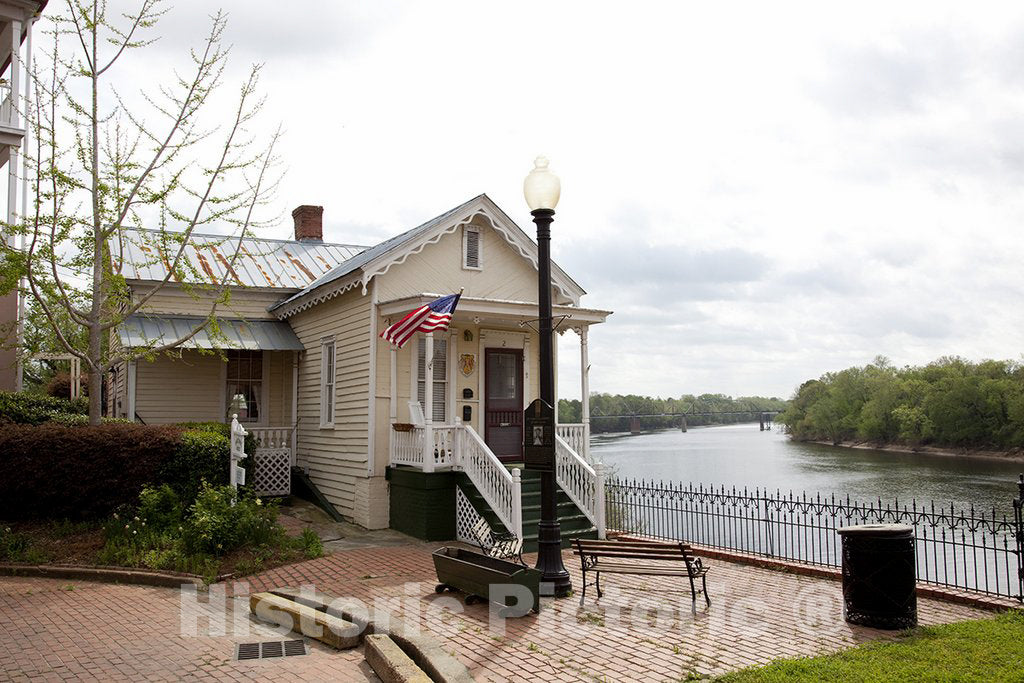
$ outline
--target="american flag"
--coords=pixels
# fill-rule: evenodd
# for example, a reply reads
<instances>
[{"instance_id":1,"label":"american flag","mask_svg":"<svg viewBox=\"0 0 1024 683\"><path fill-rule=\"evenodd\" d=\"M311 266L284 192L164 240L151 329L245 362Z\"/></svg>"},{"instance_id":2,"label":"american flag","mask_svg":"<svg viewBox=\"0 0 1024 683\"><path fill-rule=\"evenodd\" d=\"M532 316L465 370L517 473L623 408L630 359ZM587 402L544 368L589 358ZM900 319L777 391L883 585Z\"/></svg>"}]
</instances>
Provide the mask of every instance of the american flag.
<instances>
[{"instance_id":1,"label":"american flag","mask_svg":"<svg viewBox=\"0 0 1024 683\"><path fill-rule=\"evenodd\" d=\"M380 336L400 348L418 331L428 332L442 331L448 328L453 314L461 296L461 292L458 294L448 295L435 300L411 312L400 320L384 330Z\"/></svg>"}]
</instances>

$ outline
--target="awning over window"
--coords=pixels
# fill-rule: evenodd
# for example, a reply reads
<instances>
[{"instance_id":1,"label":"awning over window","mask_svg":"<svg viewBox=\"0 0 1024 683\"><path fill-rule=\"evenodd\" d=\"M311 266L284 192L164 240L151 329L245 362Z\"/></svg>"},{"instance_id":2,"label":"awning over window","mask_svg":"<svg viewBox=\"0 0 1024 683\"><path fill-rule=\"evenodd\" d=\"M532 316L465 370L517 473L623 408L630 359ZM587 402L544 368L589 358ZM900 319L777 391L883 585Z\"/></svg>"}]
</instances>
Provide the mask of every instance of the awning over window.
<instances>
[{"instance_id":1,"label":"awning over window","mask_svg":"<svg viewBox=\"0 0 1024 683\"><path fill-rule=\"evenodd\" d=\"M208 326L182 344L181 348L206 349L239 349L277 351L299 351L305 349L287 322L266 320L259 321L217 318L219 334L214 335ZM167 315L136 315L128 317L118 328L118 336L122 345L128 347L142 347L163 344L176 340L186 335L204 322L205 318Z\"/></svg>"}]
</instances>

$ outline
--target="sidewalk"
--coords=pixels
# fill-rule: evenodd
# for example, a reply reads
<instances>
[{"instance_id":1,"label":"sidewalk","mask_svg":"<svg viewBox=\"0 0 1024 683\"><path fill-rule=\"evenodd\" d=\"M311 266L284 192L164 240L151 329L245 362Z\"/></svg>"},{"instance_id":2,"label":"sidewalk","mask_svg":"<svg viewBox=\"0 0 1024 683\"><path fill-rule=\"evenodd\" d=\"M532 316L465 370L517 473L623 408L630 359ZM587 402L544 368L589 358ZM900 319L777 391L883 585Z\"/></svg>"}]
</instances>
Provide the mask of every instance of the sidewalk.
<instances>
[{"instance_id":1,"label":"sidewalk","mask_svg":"<svg viewBox=\"0 0 1024 683\"><path fill-rule=\"evenodd\" d=\"M541 614L511 620L490 622L488 605L464 606L458 596L434 594L435 578L430 554L439 544L412 543L379 547L364 544L315 560L276 568L234 584L213 586L211 596L226 590L240 597L269 588L311 585L323 592L357 599L386 609L437 638L483 681L644 681L675 680L698 674L713 675L782 658L833 652L869 640L895 638L893 633L847 625L841 618L841 586L834 581L712 560L708 583L713 606L692 612L689 590L664 577L608 576L599 605L589 591L585 607L578 608L578 598L545 599ZM248 621L244 606L238 622L228 613L224 636L204 618L183 620L181 606L191 598L173 589L0 576L0 678L18 680L246 680L250 679L376 681L359 650L336 652L307 639L310 655L251 662L234 661L235 643L285 639L268 628ZM989 611L921 598L918 611L923 625L990 616ZM580 588L580 574L569 552L564 555L576 588ZM182 635L183 624L198 626L198 635Z\"/></svg>"},{"instance_id":2,"label":"sidewalk","mask_svg":"<svg viewBox=\"0 0 1024 683\"><path fill-rule=\"evenodd\" d=\"M251 592L277 587L311 585L319 591L387 606L390 611L440 639L481 681L572 680L675 680L697 674L714 675L783 658L834 652L866 641L898 637L893 633L846 624L842 617L841 587L839 582L712 560L708 584L713 606L705 608L702 599L693 615L688 587L665 577L609 576L602 583L606 595L597 603L590 588L584 608L578 607L578 598L545 599L541 615L507 620L504 636L491 627L488 605L465 606L449 594L434 594L435 577L430 552L441 544L355 549L269 571L249 579ZM919 602L920 624L928 625L989 616L992 612L923 598ZM567 550L564 557L577 590L582 585L576 559Z\"/></svg>"}]
</instances>

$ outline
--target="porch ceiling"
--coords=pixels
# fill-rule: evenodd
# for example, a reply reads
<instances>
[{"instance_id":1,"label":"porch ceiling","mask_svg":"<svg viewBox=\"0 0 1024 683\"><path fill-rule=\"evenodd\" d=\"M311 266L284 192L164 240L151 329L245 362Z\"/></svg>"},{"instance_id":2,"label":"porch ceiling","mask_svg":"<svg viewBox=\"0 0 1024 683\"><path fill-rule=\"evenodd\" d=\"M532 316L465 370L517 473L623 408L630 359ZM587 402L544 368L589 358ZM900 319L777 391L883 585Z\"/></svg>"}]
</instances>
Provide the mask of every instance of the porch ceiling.
<instances>
[{"instance_id":1,"label":"porch ceiling","mask_svg":"<svg viewBox=\"0 0 1024 683\"><path fill-rule=\"evenodd\" d=\"M530 302L471 297L463 296L460 300L453 319L453 323L466 322L513 322L518 323L538 319L538 303ZM611 311L559 305L553 305L553 316L568 316L568 320L563 327L570 327L581 324L588 325L605 322ZM378 304L378 310L382 316L391 317L404 314L442 295L433 293L424 293L420 295L392 300Z\"/></svg>"},{"instance_id":2,"label":"porch ceiling","mask_svg":"<svg viewBox=\"0 0 1024 683\"><path fill-rule=\"evenodd\" d=\"M280 321L257 321L217 318L219 329L223 338L213 339L206 327L182 345L183 348L204 349L236 349L278 351L300 351L305 348L287 323ZM130 315L117 329L120 343L129 348L149 347L181 338L203 323L206 318L179 316Z\"/></svg>"}]
</instances>

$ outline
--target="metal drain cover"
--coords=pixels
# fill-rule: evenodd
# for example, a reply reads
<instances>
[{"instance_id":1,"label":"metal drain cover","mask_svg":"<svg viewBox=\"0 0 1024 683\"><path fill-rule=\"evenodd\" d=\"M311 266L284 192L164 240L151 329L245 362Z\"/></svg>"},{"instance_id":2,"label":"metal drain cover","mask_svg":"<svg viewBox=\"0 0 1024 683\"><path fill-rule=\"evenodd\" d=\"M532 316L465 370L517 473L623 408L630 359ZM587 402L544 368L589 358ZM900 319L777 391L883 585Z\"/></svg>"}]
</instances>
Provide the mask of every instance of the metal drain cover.
<instances>
[{"instance_id":1,"label":"metal drain cover","mask_svg":"<svg viewBox=\"0 0 1024 683\"><path fill-rule=\"evenodd\" d=\"M307 655L307 650L303 640L290 640L288 641L271 641L251 643L241 643L237 645L236 654L236 661L274 658L303 655Z\"/></svg>"}]
</instances>

